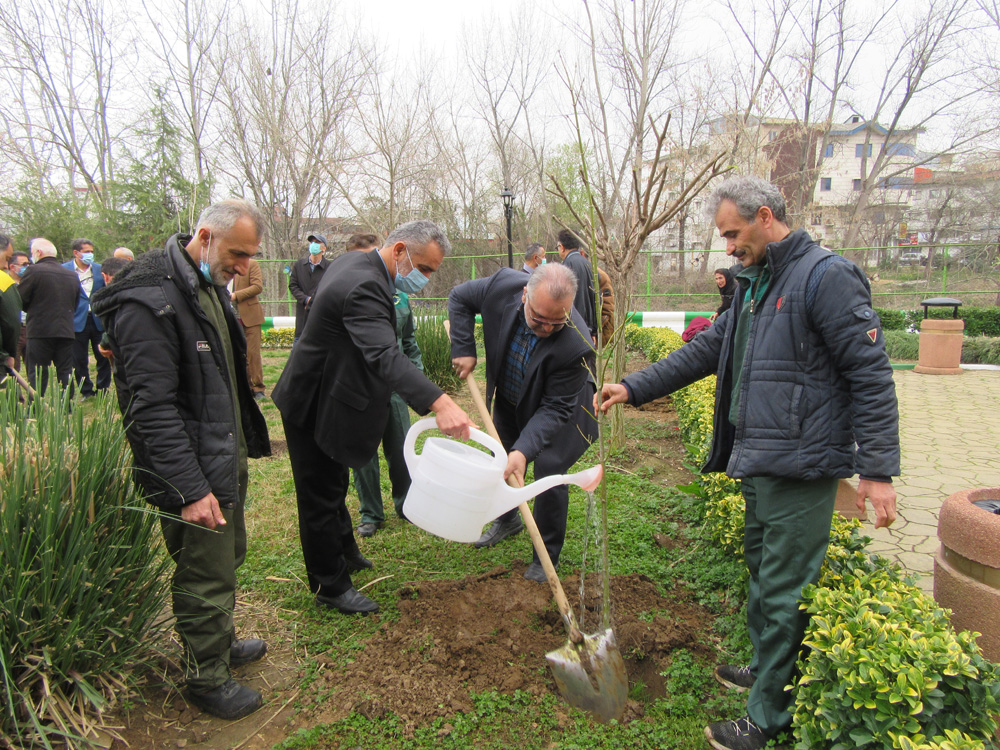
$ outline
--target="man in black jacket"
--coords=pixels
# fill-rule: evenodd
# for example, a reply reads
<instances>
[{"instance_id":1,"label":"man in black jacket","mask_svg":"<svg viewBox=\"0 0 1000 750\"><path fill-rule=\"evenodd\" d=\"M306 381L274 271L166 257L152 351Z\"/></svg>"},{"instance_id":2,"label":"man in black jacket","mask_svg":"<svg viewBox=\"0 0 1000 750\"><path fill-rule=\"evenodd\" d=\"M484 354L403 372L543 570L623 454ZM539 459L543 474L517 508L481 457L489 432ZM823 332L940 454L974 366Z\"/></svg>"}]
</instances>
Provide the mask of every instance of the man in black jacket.
<instances>
[{"instance_id":1,"label":"man in black jacket","mask_svg":"<svg viewBox=\"0 0 1000 750\"><path fill-rule=\"evenodd\" d=\"M533 462L535 479L566 472L582 455L596 435L596 421L592 413L594 356L585 322L572 305L577 289L574 273L562 265L540 265L527 278L523 272L503 268L488 278L466 282L454 288L449 296L453 364L460 377L466 378L476 366L475 317L481 313L486 354L487 390L486 399L508 458L505 479L512 474L523 481L527 465ZM568 487L561 484L537 496L532 513L553 563L557 565L565 537L569 497ZM524 528L516 508L496 519L474 546L489 547ZM536 554L524 577L544 583L546 577Z\"/></svg>"},{"instance_id":2,"label":"man in black jacket","mask_svg":"<svg viewBox=\"0 0 1000 750\"><path fill-rule=\"evenodd\" d=\"M597 311L595 303L593 268L590 262L581 252L581 243L576 234L566 228L558 232L558 241L556 248L564 265L572 270L577 280L577 289L574 301L574 306L584 319L588 330L595 343L597 339Z\"/></svg>"},{"instance_id":3,"label":"man in black jacket","mask_svg":"<svg viewBox=\"0 0 1000 750\"><path fill-rule=\"evenodd\" d=\"M289 273L289 291L296 300L294 343L301 337L315 293L330 262L325 256L327 245L325 235L315 234L308 237L309 244L308 253L305 257L298 259L292 266Z\"/></svg>"},{"instance_id":4,"label":"man in black jacket","mask_svg":"<svg viewBox=\"0 0 1000 750\"><path fill-rule=\"evenodd\" d=\"M265 220L257 208L243 201L231 200L209 206L201 215L194 236L174 235L162 250L149 251L118 273L113 283L95 294L91 304L105 325L117 368L115 381L135 464L134 478L149 501L162 509L161 525L167 549L176 565L172 586L176 628L185 646L184 664L190 701L211 714L229 719L243 717L261 706L261 693L233 680L230 668L262 658L267 646L261 639L236 639L233 620L237 571L246 554L244 507L248 481L248 458L271 454L266 425L254 399L245 373L245 342L240 325L233 314L225 285L236 275L246 275L251 256L256 255Z\"/></svg>"},{"instance_id":5,"label":"man in black jacket","mask_svg":"<svg viewBox=\"0 0 1000 750\"><path fill-rule=\"evenodd\" d=\"M442 231L430 221L412 221L393 230L382 249L347 253L334 261L315 294L303 333L271 395L281 413L297 495L300 537L310 586L318 605L349 614L376 612L379 605L353 588L350 573L373 565L359 551L345 502L350 469L365 466L378 449L389 415L391 393L396 392L419 414L436 411L438 428L450 436L468 438L471 422L463 410L412 363L397 344L393 291L418 292L440 265L450 244Z\"/></svg>"},{"instance_id":6,"label":"man in black jacket","mask_svg":"<svg viewBox=\"0 0 1000 750\"><path fill-rule=\"evenodd\" d=\"M75 340L74 317L81 290L79 280L74 272L61 266L56 256L56 247L45 238L35 238L30 245L34 264L25 270L18 288L26 314L27 338L26 365L31 386L36 388L36 373L41 370L39 391L44 394L48 384L48 367L54 364L60 385L66 387L70 385L73 363L73 348Z\"/></svg>"},{"instance_id":7,"label":"man in black jacket","mask_svg":"<svg viewBox=\"0 0 1000 750\"><path fill-rule=\"evenodd\" d=\"M746 505L744 547L750 578L747 619L755 656L749 666L720 665L714 676L726 686L749 690L746 717L707 726L706 735L715 749L755 750L791 724L790 695L785 688L790 683L808 619L798 608L802 588L818 579L827 548L838 479L860 474L856 505L863 511L868 498L876 509L876 528L890 525L896 517L896 498L890 478L899 473L898 415L892 372L864 273L852 263L818 246L803 230L791 232L785 221L785 202L778 188L757 178L739 177L726 181L713 195L714 220L730 254L743 265L732 307L709 329L669 356L616 384L604 385L602 411L621 401L639 405L674 391L714 372L717 378L713 444L702 472L723 472L740 479Z\"/></svg>"}]
</instances>

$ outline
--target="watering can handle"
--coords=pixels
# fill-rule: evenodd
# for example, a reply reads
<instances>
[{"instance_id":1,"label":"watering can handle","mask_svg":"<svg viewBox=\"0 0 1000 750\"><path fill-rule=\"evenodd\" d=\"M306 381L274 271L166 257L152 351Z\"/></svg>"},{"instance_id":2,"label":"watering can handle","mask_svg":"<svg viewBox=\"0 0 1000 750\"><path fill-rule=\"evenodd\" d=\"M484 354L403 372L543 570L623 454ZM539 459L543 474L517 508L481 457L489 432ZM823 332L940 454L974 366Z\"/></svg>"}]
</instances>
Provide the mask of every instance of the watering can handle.
<instances>
[{"instance_id":1,"label":"watering can handle","mask_svg":"<svg viewBox=\"0 0 1000 750\"><path fill-rule=\"evenodd\" d=\"M415 446L418 435L428 430L436 428L436 419L432 417L426 417L414 423L408 431L404 441L403 450L406 463L412 473L419 462L421 456L415 452ZM506 454L499 439L474 428L470 428L470 439L479 443L490 450L494 455L494 460L498 465L506 467Z\"/></svg>"},{"instance_id":2,"label":"watering can handle","mask_svg":"<svg viewBox=\"0 0 1000 750\"><path fill-rule=\"evenodd\" d=\"M549 555L534 518L526 502L522 502L518 507L535 549L541 563L563 619L568 627L570 640L576 644L583 643L583 638ZM474 376L470 373L466 380L473 402L478 409L487 431L499 443L500 438ZM511 475L506 482L514 487L524 486Z\"/></svg>"}]
</instances>

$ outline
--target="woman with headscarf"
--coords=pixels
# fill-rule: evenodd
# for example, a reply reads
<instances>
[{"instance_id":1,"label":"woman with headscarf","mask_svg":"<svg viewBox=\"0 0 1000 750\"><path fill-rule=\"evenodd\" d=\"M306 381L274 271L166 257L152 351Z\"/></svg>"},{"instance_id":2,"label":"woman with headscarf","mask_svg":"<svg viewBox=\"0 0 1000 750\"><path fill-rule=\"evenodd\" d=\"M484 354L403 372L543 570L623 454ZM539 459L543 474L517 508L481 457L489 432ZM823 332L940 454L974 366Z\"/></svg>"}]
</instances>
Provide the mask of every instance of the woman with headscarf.
<instances>
[{"instance_id":1,"label":"woman with headscarf","mask_svg":"<svg viewBox=\"0 0 1000 750\"><path fill-rule=\"evenodd\" d=\"M717 285L721 298L721 303L715 312L710 316L710 320L714 322L717 318L731 306L733 299L738 287L738 285L730 270L726 268L719 268L714 271L714 278Z\"/></svg>"}]
</instances>

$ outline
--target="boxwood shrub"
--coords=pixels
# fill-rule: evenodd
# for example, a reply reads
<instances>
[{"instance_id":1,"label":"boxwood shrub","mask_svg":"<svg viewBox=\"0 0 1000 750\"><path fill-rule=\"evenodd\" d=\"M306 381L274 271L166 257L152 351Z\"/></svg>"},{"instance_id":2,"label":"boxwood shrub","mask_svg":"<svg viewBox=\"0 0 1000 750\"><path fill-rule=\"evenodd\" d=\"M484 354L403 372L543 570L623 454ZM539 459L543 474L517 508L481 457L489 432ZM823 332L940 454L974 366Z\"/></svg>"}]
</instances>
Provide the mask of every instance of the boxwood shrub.
<instances>
[{"instance_id":1,"label":"boxwood shrub","mask_svg":"<svg viewBox=\"0 0 1000 750\"><path fill-rule=\"evenodd\" d=\"M965 321L965 336L970 337L983 336L1000 337L1000 306L986 307L963 307L959 307L959 317ZM923 308L908 310L901 310L882 308L875 308L885 331L896 330L919 330L920 321L924 318ZM953 308L931 308L928 316L934 318L953 318Z\"/></svg>"},{"instance_id":2,"label":"boxwood shrub","mask_svg":"<svg viewBox=\"0 0 1000 750\"><path fill-rule=\"evenodd\" d=\"M1000 667L984 660L971 632L956 633L949 622L949 613L921 592L896 566L865 550L871 539L860 534L861 522L836 517L832 526L830 544L819 582L804 589L802 607L812 615L798 666L801 677L789 688L794 694L793 732L797 750L984 750L997 727L996 715L1000 708ZM717 473L699 478L705 509L703 516L706 534L734 555L741 555L744 506L737 482ZM672 395L692 462L702 461L711 439L715 377L709 377ZM626 344L656 361L684 344L671 329L627 327Z\"/></svg>"}]
</instances>

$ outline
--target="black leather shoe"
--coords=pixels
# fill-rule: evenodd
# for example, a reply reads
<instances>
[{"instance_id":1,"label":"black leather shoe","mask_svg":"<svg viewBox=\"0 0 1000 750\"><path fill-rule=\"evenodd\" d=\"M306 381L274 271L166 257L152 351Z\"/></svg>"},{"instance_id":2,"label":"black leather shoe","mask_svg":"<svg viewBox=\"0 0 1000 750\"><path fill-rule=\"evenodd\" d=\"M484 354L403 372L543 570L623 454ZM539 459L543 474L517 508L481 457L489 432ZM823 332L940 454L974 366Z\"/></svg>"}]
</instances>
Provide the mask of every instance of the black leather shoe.
<instances>
[{"instance_id":1,"label":"black leather shoe","mask_svg":"<svg viewBox=\"0 0 1000 750\"><path fill-rule=\"evenodd\" d=\"M371 537L375 535L378 529L378 524L369 522L364 522L359 525L357 529L358 535L365 538Z\"/></svg>"},{"instance_id":2,"label":"black leather shoe","mask_svg":"<svg viewBox=\"0 0 1000 750\"><path fill-rule=\"evenodd\" d=\"M474 547L479 548L490 547L509 537L520 533L524 527L520 516L516 516L511 521L504 523L498 519L494 521L486 532L474 543Z\"/></svg>"},{"instance_id":3,"label":"black leather shoe","mask_svg":"<svg viewBox=\"0 0 1000 750\"><path fill-rule=\"evenodd\" d=\"M366 569L372 569L374 566L372 562L361 554L360 550L354 549L353 551L347 552L344 555L347 570L351 573Z\"/></svg>"},{"instance_id":4,"label":"black leather shoe","mask_svg":"<svg viewBox=\"0 0 1000 750\"><path fill-rule=\"evenodd\" d=\"M267 652L267 643L261 639L253 638L235 640L231 645L230 650L230 667L237 667L254 662L262 658Z\"/></svg>"},{"instance_id":5,"label":"black leather shoe","mask_svg":"<svg viewBox=\"0 0 1000 750\"><path fill-rule=\"evenodd\" d=\"M188 697L190 702L205 712L217 717L229 720L239 719L257 710L262 705L262 697L258 691L243 685L231 678L223 684L213 689L203 692L188 689Z\"/></svg>"},{"instance_id":6,"label":"black leather shoe","mask_svg":"<svg viewBox=\"0 0 1000 750\"><path fill-rule=\"evenodd\" d=\"M335 609L344 614L366 614L380 611L377 603L362 594L352 587L347 591L337 596L328 596L320 594L316 595L316 602L318 606Z\"/></svg>"},{"instance_id":7,"label":"black leather shoe","mask_svg":"<svg viewBox=\"0 0 1000 750\"><path fill-rule=\"evenodd\" d=\"M526 570L523 577L526 579L542 583L547 582L547 578L543 567L539 561L533 561ZM557 565L553 566L557 568Z\"/></svg>"}]
</instances>

